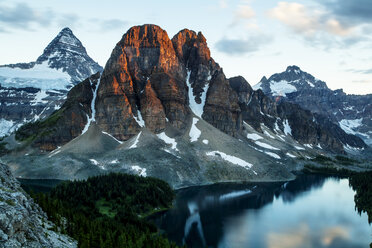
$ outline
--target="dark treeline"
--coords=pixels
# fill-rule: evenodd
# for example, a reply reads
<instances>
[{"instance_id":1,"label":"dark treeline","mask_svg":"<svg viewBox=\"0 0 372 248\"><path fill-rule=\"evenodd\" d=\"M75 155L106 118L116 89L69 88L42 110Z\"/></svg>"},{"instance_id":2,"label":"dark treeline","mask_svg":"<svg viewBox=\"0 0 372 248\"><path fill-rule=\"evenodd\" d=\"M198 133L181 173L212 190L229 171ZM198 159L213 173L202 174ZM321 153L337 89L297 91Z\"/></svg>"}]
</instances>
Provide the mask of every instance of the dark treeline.
<instances>
[{"instance_id":1,"label":"dark treeline","mask_svg":"<svg viewBox=\"0 0 372 248\"><path fill-rule=\"evenodd\" d=\"M64 182L53 189L48 193L30 193L35 200L48 215L49 218L56 224L55 228L77 240L79 247L98 247L102 248L109 247L176 247L176 245L170 242L165 238L158 234L156 227L141 217L155 210L169 208L175 195L173 191L168 184L158 179L152 178L146 178L124 174L110 174L90 178L85 181Z\"/></svg>"},{"instance_id":2,"label":"dark treeline","mask_svg":"<svg viewBox=\"0 0 372 248\"><path fill-rule=\"evenodd\" d=\"M372 223L372 171L369 172L359 173L352 175L349 179L349 183L351 186L356 192L354 199L356 206L356 208L360 214L362 212L367 212L368 218L369 223Z\"/></svg>"}]
</instances>

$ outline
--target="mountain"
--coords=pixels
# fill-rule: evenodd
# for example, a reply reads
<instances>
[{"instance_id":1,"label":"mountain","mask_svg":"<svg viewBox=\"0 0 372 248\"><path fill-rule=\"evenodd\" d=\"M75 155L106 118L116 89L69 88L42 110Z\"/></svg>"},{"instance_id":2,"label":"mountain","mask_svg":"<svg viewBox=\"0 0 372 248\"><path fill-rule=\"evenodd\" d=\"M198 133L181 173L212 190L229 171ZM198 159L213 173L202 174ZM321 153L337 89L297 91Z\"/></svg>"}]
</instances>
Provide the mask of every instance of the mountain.
<instances>
[{"instance_id":1,"label":"mountain","mask_svg":"<svg viewBox=\"0 0 372 248\"><path fill-rule=\"evenodd\" d=\"M18 176L33 178L58 178L62 179L83 178L109 171L135 173L144 176L154 176L166 181L175 188L218 182L235 181L260 181L283 180L295 178L291 172L299 169L308 160L320 154L345 153L344 145L365 149L365 144L358 137L346 134L339 128L340 133L330 131L333 127L314 120L314 116L310 111L301 109L298 105L289 103L277 103L268 97L260 90L254 91L243 77L227 79L219 65L212 59L205 37L201 34L184 28L170 40L166 31L155 25L144 25L130 28L116 45L102 73L96 73L75 86L70 90L62 107L46 119L22 126L15 135L6 139L8 149L23 146L2 157L3 161L9 164Z\"/></svg>"},{"instance_id":2,"label":"mountain","mask_svg":"<svg viewBox=\"0 0 372 248\"><path fill-rule=\"evenodd\" d=\"M55 225L47 220L47 216L33 200L21 188L19 182L15 179L7 166L0 163L0 207L1 211L0 226L0 247L46 247L50 248L55 247L67 248L70 247L77 247L77 242L73 240L69 237L51 230Z\"/></svg>"},{"instance_id":3,"label":"mountain","mask_svg":"<svg viewBox=\"0 0 372 248\"><path fill-rule=\"evenodd\" d=\"M43 54L34 62L13 64L0 66L0 136L8 135L24 123L41 119L49 115L60 107L65 100L67 92L75 85L91 75L103 69L87 55L86 50L78 38L77 39L69 28L64 28L52 41L44 50Z\"/></svg>"},{"instance_id":4,"label":"mountain","mask_svg":"<svg viewBox=\"0 0 372 248\"><path fill-rule=\"evenodd\" d=\"M298 66L289 66L284 72L275 74L268 79L265 77L253 88L260 89L266 94L277 100L281 99L290 102L299 104L302 107L309 110L314 113L327 117L331 121L335 123L347 133L358 136L364 140L367 144L372 145L372 94L364 95L353 95L345 94L342 89L336 90L332 90L327 87L326 83L303 71Z\"/></svg>"}]
</instances>

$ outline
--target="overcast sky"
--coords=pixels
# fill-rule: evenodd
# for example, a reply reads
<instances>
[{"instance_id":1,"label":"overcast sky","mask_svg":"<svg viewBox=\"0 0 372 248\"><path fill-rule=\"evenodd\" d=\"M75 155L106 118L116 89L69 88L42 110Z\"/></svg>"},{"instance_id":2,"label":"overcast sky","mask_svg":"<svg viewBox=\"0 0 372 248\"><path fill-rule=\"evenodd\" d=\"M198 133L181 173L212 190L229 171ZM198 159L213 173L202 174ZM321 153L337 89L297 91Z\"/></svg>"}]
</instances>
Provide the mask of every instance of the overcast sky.
<instances>
[{"instance_id":1,"label":"overcast sky","mask_svg":"<svg viewBox=\"0 0 372 248\"><path fill-rule=\"evenodd\" d=\"M64 27L69 26L86 47L90 56L104 66L114 46L131 26L148 23L157 24L167 31L171 39L179 30L186 28L202 32L207 39L213 58L221 65L227 77L242 75L254 86L263 76L269 76L275 73L284 71L288 65L298 65L303 70L326 82L331 89L343 88L346 93L361 94L372 93L372 0L300 0L296 1L252 0L194 0L182 1L166 0L132 1L118 0L92 1L63 0L34 0L30 1L0 0L0 64L35 61L45 47L58 33Z\"/></svg>"}]
</instances>

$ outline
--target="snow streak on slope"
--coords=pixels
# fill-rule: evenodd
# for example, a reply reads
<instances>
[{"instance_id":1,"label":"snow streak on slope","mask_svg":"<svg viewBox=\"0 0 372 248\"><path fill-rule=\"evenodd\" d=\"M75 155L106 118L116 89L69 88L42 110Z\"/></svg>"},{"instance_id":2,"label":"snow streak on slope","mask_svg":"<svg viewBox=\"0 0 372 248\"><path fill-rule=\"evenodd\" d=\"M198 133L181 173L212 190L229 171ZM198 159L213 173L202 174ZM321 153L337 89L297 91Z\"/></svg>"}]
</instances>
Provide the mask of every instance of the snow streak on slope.
<instances>
[{"instance_id":1,"label":"snow streak on slope","mask_svg":"<svg viewBox=\"0 0 372 248\"><path fill-rule=\"evenodd\" d=\"M136 148L137 148L137 143L138 145L140 134L141 136L142 130L136 137L135 141L133 143L129 148L129 149Z\"/></svg>"},{"instance_id":2,"label":"snow streak on slope","mask_svg":"<svg viewBox=\"0 0 372 248\"><path fill-rule=\"evenodd\" d=\"M206 155L209 156L220 157L225 160L229 162L245 168L248 169L252 167L253 165L237 157L225 154L225 153L218 151L213 151L211 152L207 152Z\"/></svg>"},{"instance_id":3,"label":"snow streak on slope","mask_svg":"<svg viewBox=\"0 0 372 248\"><path fill-rule=\"evenodd\" d=\"M133 116L137 123L140 127L145 127L145 123L142 117L140 110L138 110L137 113L137 117L133 115Z\"/></svg>"},{"instance_id":4,"label":"snow streak on slope","mask_svg":"<svg viewBox=\"0 0 372 248\"><path fill-rule=\"evenodd\" d=\"M88 130L91 123L95 121L95 113L96 115L95 105L97 94L101 79L101 75L97 82L95 89L93 91L93 85L90 79L89 78L92 89L93 97L91 103L91 116L90 118L87 114L88 121L87 119L87 123L82 132L83 135L87 130Z\"/></svg>"}]
</instances>

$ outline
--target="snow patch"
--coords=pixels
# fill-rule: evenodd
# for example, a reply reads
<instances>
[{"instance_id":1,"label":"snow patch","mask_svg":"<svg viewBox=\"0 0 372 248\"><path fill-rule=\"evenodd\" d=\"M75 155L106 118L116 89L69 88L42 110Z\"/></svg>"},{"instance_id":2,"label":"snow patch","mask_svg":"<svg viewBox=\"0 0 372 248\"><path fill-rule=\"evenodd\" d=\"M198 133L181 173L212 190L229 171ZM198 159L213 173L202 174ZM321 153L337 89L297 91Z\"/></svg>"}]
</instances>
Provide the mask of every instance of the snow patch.
<instances>
[{"instance_id":1,"label":"snow patch","mask_svg":"<svg viewBox=\"0 0 372 248\"><path fill-rule=\"evenodd\" d=\"M202 116L205 103L206 99L206 95L209 87L209 81L211 78L211 76L209 75L206 83L203 89L203 91L200 98L201 99L201 103L199 104L195 101L195 97L193 93L193 89L190 82L191 70L188 70L187 73L186 83L188 87L189 105L194 114L201 118Z\"/></svg>"},{"instance_id":2,"label":"snow patch","mask_svg":"<svg viewBox=\"0 0 372 248\"><path fill-rule=\"evenodd\" d=\"M211 156L216 157L216 156L220 157L224 160L229 162L247 169L251 168L253 165L237 157L225 154L225 153L218 151L213 151L211 152L207 152L206 154L207 156Z\"/></svg>"},{"instance_id":3,"label":"snow patch","mask_svg":"<svg viewBox=\"0 0 372 248\"><path fill-rule=\"evenodd\" d=\"M9 134L10 133L14 131L18 128L18 125L11 120L1 119L0 120L0 137L2 137Z\"/></svg>"},{"instance_id":4,"label":"snow patch","mask_svg":"<svg viewBox=\"0 0 372 248\"><path fill-rule=\"evenodd\" d=\"M347 133L350 134L354 134L354 135L358 132L354 131L354 129L362 125L363 118L359 118L361 119L356 119L352 120L344 119L339 122L339 126Z\"/></svg>"},{"instance_id":5,"label":"snow patch","mask_svg":"<svg viewBox=\"0 0 372 248\"><path fill-rule=\"evenodd\" d=\"M260 146L267 149L274 150L281 150L277 148L270 145L269 144L258 141L254 142L259 146Z\"/></svg>"},{"instance_id":6,"label":"snow patch","mask_svg":"<svg viewBox=\"0 0 372 248\"><path fill-rule=\"evenodd\" d=\"M189 135L190 137L190 141L193 142L197 141L201 134L201 132L196 126L196 125L199 120L199 119L194 117L193 120L192 125L190 129Z\"/></svg>"},{"instance_id":7,"label":"snow patch","mask_svg":"<svg viewBox=\"0 0 372 248\"><path fill-rule=\"evenodd\" d=\"M49 96L47 95L45 90L41 90L35 94L35 98L31 101L31 105L33 106L39 104L37 103L45 104L49 102L45 100L42 100L47 97Z\"/></svg>"},{"instance_id":8,"label":"snow patch","mask_svg":"<svg viewBox=\"0 0 372 248\"><path fill-rule=\"evenodd\" d=\"M291 128L287 119L284 121L283 122L284 130L284 134L287 135L292 135L291 131L292 132Z\"/></svg>"},{"instance_id":9,"label":"snow patch","mask_svg":"<svg viewBox=\"0 0 372 248\"><path fill-rule=\"evenodd\" d=\"M157 137L162 140L167 144L170 144L174 150L178 151L177 147L177 143L175 139L173 138L168 137L165 133L166 132L161 132L163 133L157 134Z\"/></svg>"},{"instance_id":10,"label":"snow patch","mask_svg":"<svg viewBox=\"0 0 372 248\"><path fill-rule=\"evenodd\" d=\"M137 111L137 116L133 116L137 123L140 127L145 127L145 123L143 119L140 111L138 109Z\"/></svg>"},{"instance_id":11,"label":"snow patch","mask_svg":"<svg viewBox=\"0 0 372 248\"><path fill-rule=\"evenodd\" d=\"M202 141L205 145L208 145L209 144L209 140L205 139Z\"/></svg>"},{"instance_id":12,"label":"snow patch","mask_svg":"<svg viewBox=\"0 0 372 248\"><path fill-rule=\"evenodd\" d=\"M97 160L93 159L88 159L90 160L92 164L97 165L99 164Z\"/></svg>"},{"instance_id":13,"label":"snow patch","mask_svg":"<svg viewBox=\"0 0 372 248\"><path fill-rule=\"evenodd\" d=\"M294 148L298 150L305 150L305 148L297 146L294 145Z\"/></svg>"},{"instance_id":14,"label":"snow patch","mask_svg":"<svg viewBox=\"0 0 372 248\"><path fill-rule=\"evenodd\" d=\"M274 153L265 151L266 154L276 159L280 159L282 158L278 155Z\"/></svg>"},{"instance_id":15,"label":"snow patch","mask_svg":"<svg viewBox=\"0 0 372 248\"><path fill-rule=\"evenodd\" d=\"M143 168L139 166L131 166L132 170L133 170L139 174L139 176L146 177L147 177L146 168Z\"/></svg>"},{"instance_id":16,"label":"snow patch","mask_svg":"<svg viewBox=\"0 0 372 248\"><path fill-rule=\"evenodd\" d=\"M249 133L248 135L247 133L247 138L255 141L262 139L264 138L259 135L254 133Z\"/></svg>"},{"instance_id":17,"label":"snow patch","mask_svg":"<svg viewBox=\"0 0 372 248\"><path fill-rule=\"evenodd\" d=\"M290 153L286 153L287 156L292 158L296 158L296 156Z\"/></svg>"},{"instance_id":18,"label":"snow patch","mask_svg":"<svg viewBox=\"0 0 372 248\"><path fill-rule=\"evenodd\" d=\"M291 85L288 81L282 80L278 82L272 81L270 81L270 86L271 92L273 96L284 96L284 97L289 93L296 92L297 90L295 86Z\"/></svg>"},{"instance_id":19,"label":"snow patch","mask_svg":"<svg viewBox=\"0 0 372 248\"><path fill-rule=\"evenodd\" d=\"M119 162L119 160L117 159L113 160L109 163L112 164L118 164Z\"/></svg>"}]
</instances>

